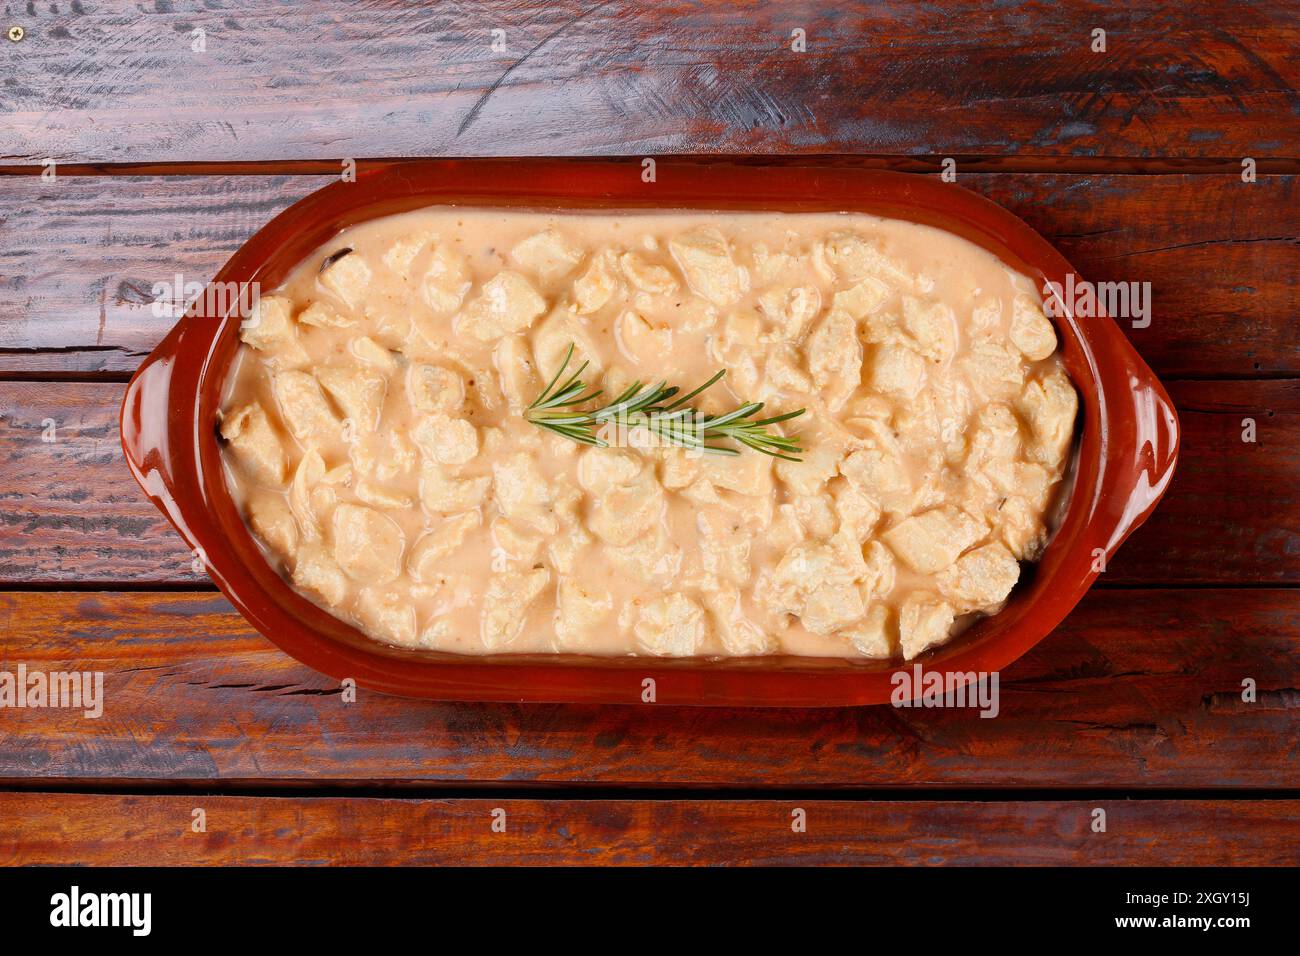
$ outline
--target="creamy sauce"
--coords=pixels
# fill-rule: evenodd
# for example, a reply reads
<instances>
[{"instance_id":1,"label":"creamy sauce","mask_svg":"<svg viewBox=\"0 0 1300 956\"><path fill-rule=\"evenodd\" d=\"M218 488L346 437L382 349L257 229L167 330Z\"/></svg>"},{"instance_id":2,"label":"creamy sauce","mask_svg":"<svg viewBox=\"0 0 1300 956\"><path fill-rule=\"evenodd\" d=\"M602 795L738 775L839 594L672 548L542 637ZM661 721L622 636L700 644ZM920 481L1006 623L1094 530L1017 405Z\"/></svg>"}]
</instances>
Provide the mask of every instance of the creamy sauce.
<instances>
[{"instance_id":1,"label":"creamy sauce","mask_svg":"<svg viewBox=\"0 0 1300 956\"><path fill-rule=\"evenodd\" d=\"M854 214L637 213L596 215L435 207L353 226L301 264L246 325L221 408L227 481L271 563L307 597L383 642L468 654L541 651L676 656L770 654L910 658L948 639L976 616L999 611L1026 561L1037 559L1066 467L1078 403L1032 283L974 244L930 227ZM772 428L799 436L802 462L780 461L750 449L726 458L655 444L644 430L604 433L617 447L591 449L537 427L524 414L559 368L571 343L585 381L609 400L634 380L696 388L721 368L727 375L694 403L709 415L761 400L763 417L804 408L803 416Z\"/></svg>"}]
</instances>

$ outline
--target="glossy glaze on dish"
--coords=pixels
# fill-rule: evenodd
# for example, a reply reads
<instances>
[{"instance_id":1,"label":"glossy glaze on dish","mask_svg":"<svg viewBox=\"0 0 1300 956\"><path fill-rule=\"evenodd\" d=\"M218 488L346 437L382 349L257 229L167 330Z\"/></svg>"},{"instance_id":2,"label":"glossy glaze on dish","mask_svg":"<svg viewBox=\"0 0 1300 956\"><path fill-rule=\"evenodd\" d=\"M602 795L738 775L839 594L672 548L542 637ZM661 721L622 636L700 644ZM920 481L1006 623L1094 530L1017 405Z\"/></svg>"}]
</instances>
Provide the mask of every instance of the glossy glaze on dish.
<instances>
[{"instance_id":1,"label":"glossy glaze on dish","mask_svg":"<svg viewBox=\"0 0 1300 956\"><path fill-rule=\"evenodd\" d=\"M934 229L870 216L689 213L591 216L441 208L388 217L348 231L307 258L249 324L222 410L231 488L274 563L311 599L389 643L472 654L540 651L667 656L785 654L911 658L1001 607L1026 562L1040 555L1073 430L1077 402L1031 282L973 243ZM613 395L632 380L665 379L691 387L723 367L728 377L701 400L708 414L758 399L772 414L806 407L798 426L803 462L780 462L751 451L737 458L706 457L616 433L622 448L584 448L532 426L522 415L572 343L593 384Z\"/></svg>"}]
</instances>

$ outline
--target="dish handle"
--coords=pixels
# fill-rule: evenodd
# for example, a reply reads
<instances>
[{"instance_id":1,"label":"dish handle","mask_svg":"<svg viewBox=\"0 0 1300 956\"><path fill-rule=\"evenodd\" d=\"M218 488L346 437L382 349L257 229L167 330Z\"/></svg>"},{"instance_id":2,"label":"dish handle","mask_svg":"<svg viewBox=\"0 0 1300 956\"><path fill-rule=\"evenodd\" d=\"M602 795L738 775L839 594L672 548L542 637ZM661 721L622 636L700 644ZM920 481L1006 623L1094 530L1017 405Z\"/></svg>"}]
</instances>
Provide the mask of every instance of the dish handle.
<instances>
[{"instance_id":1,"label":"dish handle","mask_svg":"<svg viewBox=\"0 0 1300 956\"><path fill-rule=\"evenodd\" d=\"M1109 540L1105 544L1107 558L1111 557L1123 541L1145 521L1167 489L1175 471L1180 441L1180 426L1173 402L1152 371L1126 342L1125 355L1116 376L1103 376L1099 382L1105 417L1110 418L1111 439L1102 451L1103 460L1097 500L1112 518Z\"/></svg>"},{"instance_id":2,"label":"dish handle","mask_svg":"<svg viewBox=\"0 0 1300 956\"><path fill-rule=\"evenodd\" d=\"M190 394L182 394L184 376L178 374L181 357L181 342L189 320L183 319L145 360L128 383L121 410L120 433L124 456L135 479L147 495L163 511L191 548L198 548L190 522L195 516L182 506L186 501L202 503L202 491L198 486L184 487L186 476L197 475L195 441L178 441L179 436L172 431L171 409L193 404L197 397L195 388L190 388Z\"/></svg>"}]
</instances>

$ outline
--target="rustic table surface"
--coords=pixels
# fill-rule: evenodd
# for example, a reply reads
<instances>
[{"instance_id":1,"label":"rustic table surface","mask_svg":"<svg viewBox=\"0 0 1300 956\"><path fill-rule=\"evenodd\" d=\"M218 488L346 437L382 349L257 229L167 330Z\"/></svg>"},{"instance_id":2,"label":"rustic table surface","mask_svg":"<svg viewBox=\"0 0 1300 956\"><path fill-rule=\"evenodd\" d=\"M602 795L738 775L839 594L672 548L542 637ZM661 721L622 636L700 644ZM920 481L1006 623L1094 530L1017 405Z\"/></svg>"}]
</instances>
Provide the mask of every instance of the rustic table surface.
<instances>
[{"instance_id":1,"label":"rustic table surface","mask_svg":"<svg viewBox=\"0 0 1300 956\"><path fill-rule=\"evenodd\" d=\"M1300 10L1294 2L1178 3L1157 11L1097 4L735 4L576 2L297 4L63 1L5 4L0 60L0 669L104 671L106 704L98 720L59 709L0 709L0 863L978 862L1219 864L1300 862L1300 373L1297 332ZM125 469L116 424L125 381L172 323L152 307L155 283L206 279L272 215L337 176L345 159L515 154L788 156L937 175L951 157L960 183L1010 208L1051 240L1088 280L1151 281L1155 300L1150 327L1125 331L1177 401L1185 435L1180 467L1167 498L1065 624L1002 675L1001 716L990 721L956 710L732 710L421 703L369 695L345 705L336 685L281 654L232 611Z\"/></svg>"}]
</instances>

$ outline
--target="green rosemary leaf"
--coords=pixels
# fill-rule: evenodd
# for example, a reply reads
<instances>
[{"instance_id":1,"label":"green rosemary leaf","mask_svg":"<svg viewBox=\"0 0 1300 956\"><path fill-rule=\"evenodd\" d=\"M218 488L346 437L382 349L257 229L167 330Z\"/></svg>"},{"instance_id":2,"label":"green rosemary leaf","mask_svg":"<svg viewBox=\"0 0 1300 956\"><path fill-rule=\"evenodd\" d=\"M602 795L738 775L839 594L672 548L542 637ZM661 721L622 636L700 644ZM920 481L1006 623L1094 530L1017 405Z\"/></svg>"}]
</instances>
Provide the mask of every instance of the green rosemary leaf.
<instances>
[{"instance_id":1,"label":"green rosemary leaf","mask_svg":"<svg viewBox=\"0 0 1300 956\"><path fill-rule=\"evenodd\" d=\"M726 373L726 369L720 369L717 373L702 385L676 401L665 410L669 410L685 404L691 399L700 394L710 387L723 377Z\"/></svg>"},{"instance_id":2,"label":"green rosemary leaf","mask_svg":"<svg viewBox=\"0 0 1300 956\"><path fill-rule=\"evenodd\" d=\"M602 389L588 391L580 377L590 363L585 362L560 385L576 348L571 342L558 371L524 413L527 420L562 437L596 447L610 447L597 433L597 428L612 424L628 429L643 428L663 442L708 454L732 456L740 454L739 448L708 443L721 437L772 457L797 462L802 451L797 436L785 436L767 431L769 426L789 421L804 414L805 408L759 420L752 419L764 406L762 402L746 403L717 417L705 415L687 404L724 377L726 370L720 370L704 383L676 399L681 389L664 381L652 386L636 380L609 403L583 411L574 408L604 394Z\"/></svg>"},{"instance_id":3,"label":"green rosemary leaf","mask_svg":"<svg viewBox=\"0 0 1300 956\"><path fill-rule=\"evenodd\" d=\"M529 408L530 410L543 404L547 399L552 389L563 374L572 356L575 344L571 343L567 351L563 362L560 368L556 373L554 377L538 397Z\"/></svg>"}]
</instances>

